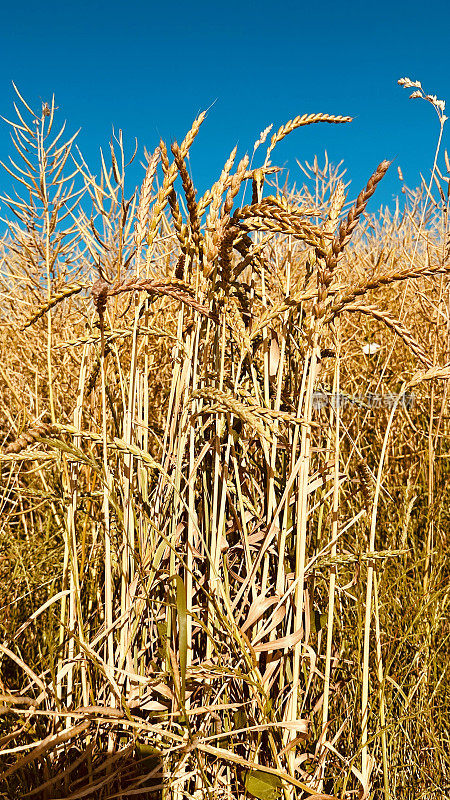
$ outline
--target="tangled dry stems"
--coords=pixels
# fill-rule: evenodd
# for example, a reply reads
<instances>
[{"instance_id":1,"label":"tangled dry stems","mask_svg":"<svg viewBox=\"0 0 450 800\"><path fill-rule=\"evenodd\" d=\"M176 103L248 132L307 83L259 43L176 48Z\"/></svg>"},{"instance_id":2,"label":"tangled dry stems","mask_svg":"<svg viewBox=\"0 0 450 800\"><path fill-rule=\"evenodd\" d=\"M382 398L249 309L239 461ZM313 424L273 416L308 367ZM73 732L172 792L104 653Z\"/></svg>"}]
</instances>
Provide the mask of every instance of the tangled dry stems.
<instances>
[{"instance_id":1,"label":"tangled dry stems","mask_svg":"<svg viewBox=\"0 0 450 800\"><path fill-rule=\"evenodd\" d=\"M342 175L323 171L321 198L304 188L297 197L284 194L273 183L265 199L261 194L278 172L269 162L276 143L303 124L348 122L350 118L319 114L296 117L273 134L263 167L251 169L246 155L233 172L237 151L233 150L213 188L198 201L185 160L205 115L200 115L180 146L160 144L149 158L138 202L124 195L123 142L119 136L98 184L82 161L77 169L94 206L89 216L80 203L76 223L64 229L63 171L50 172L46 143L55 107L14 128L21 148L23 132L38 149L28 179L46 175L32 207L23 202L4 251L2 282L7 300L2 311L3 395L2 593L1 700L4 709L2 791L12 798L32 790L34 797L242 797L245 790L263 797L348 797L383 790L385 796L408 797L411 781L422 797L435 798L449 775L445 709L449 686L442 643L448 611L445 504L437 491L447 492L446 441L446 362L448 237L439 215L427 219L423 248L414 245L421 200L418 195L404 218L372 220L355 240L366 206L390 164L382 161L338 228L346 197ZM432 382L433 392L411 409L371 413L358 398L363 391L400 391ZM345 394L347 404L315 408L316 391L326 398ZM364 356L363 339L375 335L383 345L378 356ZM252 180L252 204L239 207L236 198L246 180ZM58 148L54 164L66 166L71 142ZM370 545L368 522L377 525L376 547ZM396 355L384 363L381 354L388 344ZM371 682L370 713L361 704ZM381 455L385 439L390 453L383 470ZM374 574L374 604L365 591ZM255 145L254 153L271 131L266 128ZM415 253L414 263L404 266L405 253ZM163 182L153 190L159 163ZM400 299L392 287L405 287Z\"/></svg>"}]
</instances>

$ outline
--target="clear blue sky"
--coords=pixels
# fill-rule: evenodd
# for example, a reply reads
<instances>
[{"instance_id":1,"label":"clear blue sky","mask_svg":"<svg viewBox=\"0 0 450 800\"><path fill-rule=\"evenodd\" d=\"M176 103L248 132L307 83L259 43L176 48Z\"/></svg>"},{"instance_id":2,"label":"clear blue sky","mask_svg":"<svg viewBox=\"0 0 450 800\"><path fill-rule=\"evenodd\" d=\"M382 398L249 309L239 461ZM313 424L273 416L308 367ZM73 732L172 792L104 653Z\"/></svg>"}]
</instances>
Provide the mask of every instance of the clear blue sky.
<instances>
[{"instance_id":1,"label":"clear blue sky","mask_svg":"<svg viewBox=\"0 0 450 800\"><path fill-rule=\"evenodd\" d=\"M273 153L273 162L289 167L291 182L301 181L296 159L322 158L325 148L334 162L344 159L354 196L383 157L396 160L370 207L374 210L381 202L390 203L400 187L396 166L400 165L409 186L417 185L420 172L429 176L440 123L433 108L425 102L408 100L408 92L397 85L397 79L404 76L421 80L426 91L450 102L450 3L444 0L356 2L323 0L312 2L229 0L226 4L203 0L160 2L135 0L47 1L4 2L0 28L0 115L13 116L13 80L29 103L37 108L55 92L60 120L67 119L69 133L81 128L78 143L93 171L97 171L99 146L107 150L112 127L123 130L131 149L136 136L141 148L154 149L160 138L181 140L196 114L214 103L191 152L193 178L202 191L216 179L227 156L237 142L241 156L271 121L276 127L300 113L317 112L352 115L355 121L345 126L318 125L292 133ZM13 153L6 124L0 121L0 150L2 159ZM0 191L10 187L4 174L0 182Z\"/></svg>"}]
</instances>

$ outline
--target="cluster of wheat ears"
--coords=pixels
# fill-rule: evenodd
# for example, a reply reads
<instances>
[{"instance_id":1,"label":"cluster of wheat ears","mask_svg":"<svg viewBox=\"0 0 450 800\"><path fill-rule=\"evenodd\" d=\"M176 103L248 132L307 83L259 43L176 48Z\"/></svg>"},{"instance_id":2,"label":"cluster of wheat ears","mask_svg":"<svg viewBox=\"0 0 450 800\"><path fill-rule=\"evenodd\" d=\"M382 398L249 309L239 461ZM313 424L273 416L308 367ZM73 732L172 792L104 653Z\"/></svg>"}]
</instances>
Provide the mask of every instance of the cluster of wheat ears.
<instances>
[{"instance_id":1,"label":"cluster of wheat ears","mask_svg":"<svg viewBox=\"0 0 450 800\"><path fill-rule=\"evenodd\" d=\"M147 153L141 190L127 195L125 146L119 133L96 178L70 140L54 129L54 102L36 115L20 95L11 129L16 155L4 165L17 189L2 201L10 216L2 247L0 333L1 463L0 608L0 794L6 798L261 798L438 798L450 787L448 706L450 690L447 659L449 631L447 472L449 319L448 180L437 165L445 119L443 102L424 93L419 83L399 82L433 105L440 119L439 139L430 181L414 192L403 186L404 207L369 217L365 207L391 164L382 160L355 202L349 204L341 166L306 164L302 189L282 188L271 156L276 145L299 127L320 123L344 124L352 118L311 113L262 132L251 154L238 161L235 147L212 189L197 198L188 155L206 115L201 113L182 142ZM392 394L391 406L364 404L364 392ZM314 401L318 388L327 401L318 408ZM407 407L402 398L413 391L415 403Z\"/></svg>"}]
</instances>

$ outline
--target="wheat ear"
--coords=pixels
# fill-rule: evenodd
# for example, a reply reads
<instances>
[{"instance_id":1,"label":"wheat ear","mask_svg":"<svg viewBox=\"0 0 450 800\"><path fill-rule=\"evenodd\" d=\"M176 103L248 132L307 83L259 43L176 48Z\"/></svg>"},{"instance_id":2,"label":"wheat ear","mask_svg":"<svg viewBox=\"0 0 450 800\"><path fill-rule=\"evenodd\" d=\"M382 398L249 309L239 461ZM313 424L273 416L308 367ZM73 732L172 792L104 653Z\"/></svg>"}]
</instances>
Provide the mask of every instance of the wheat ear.
<instances>
[{"instance_id":1,"label":"wheat ear","mask_svg":"<svg viewBox=\"0 0 450 800\"><path fill-rule=\"evenodd\" d=\"M358 297L365 295L368 292L391 284L398 281L403 281L423 277L427 277L439 274L445 274L450 272L450 263L445 263L434 266L427 264L414 268L408 268L386 275L380 275L376 276L369 281L353 288L339 299L335 304L330 307L330 315L327 321L331 321L333 317L350 304Z\"/></svg>"},{"instance_id":2,"label":"wheat ear","mask_svg":"<svg viewBox=\"0 0 450 800\"><path fill-rule=\"evenodd\" d=\"M24 330L35 322L51 309L65 299L82 291L86 286L80 283L76 283L65 287L55 294L50 297L48 301L44 304L22 325L21 330Z\"/></svg>"},{"instance_id":3,"label":"wheat ear","mask_svg":"<svg viewBox=\"0 0 450 800\"><path fill-rule=\"evenodd\" d=\"M345 310L352 313L362 313L373 317L382 322L390 329L396 333L405 343L409 348L426 366L431 367L432 363L426 352L400 320L387 312L380 309L375 306L369 305L356 305L346 306Z\"/></svg>"},{"instance_id":4,"label":"wheat ear","mask_svg":"<svg viewBox=\"0 0 450 800\"><path fill-rule=\"evenodd\" d=\"M148 163L145 176L142 184L139 201L136 213L135 238L135 246L140 249L144 239L150 208L153 183L160 155L160 148L156 148L154 152L148 159Z\"/></svg>"},{"instance_id":5,"label":"wheat ear","mask_svg":"<svg viewBox=\"0 0 450 800\"><path fill-rule=\"evenodd\" d=\"M349 116L335 115L331 115L320 113L315 114L306 114L298 116L281 126L276 133L273 134L266 154L265 165L268 165L271 152L279 142L297 128L308 125L324 122L332 124L339 124L351 122L353 118Z\"/></svg>"},{"instance_id":6,"label":"wheat ear","mask_svg":"<svg viewBox=\"0 0 450 800\"><path fill-rule=\"evenodd\" d=\"M5 450L5 455L16 454L28 446L33 444L39 439L53 435L57 432L53 425L49 423L41 422L31 427L19 436L16 440L9 444Z\"/></svg>"},{"instance_id":7,"label":"wheat ear","mask_svg":"<svg viewBox=\"0 0 450 800\"><path fill-rule=\"evenodd\" d=\"M169 207L171 212L174 229L182 251L182 253L186 253L188 248L188 238L186 226L183 224L183 220L175 190L172 185L171 191L168 196ZM170 165L167 153L167 149L165 144L161 139L160 146L162 167L165 175L169 174Z\"/></svg>"},{"instance_id":8,"label":"wheat ear","mask_svg":"<svg viewBox=\"0 0 450 800\"><path fill-rule=\"evenodd\" d=\"M191 178L188 172L181 150L175 141L171 147L172 152L174 156L175 162L182 180L183 189L185 194L192 236L192 240L194 245L195 251L201 260L203 249L203 243L200 228L200 224L196 199L196 192Z\"/></svg>"},{"instance_id":9,"label":"wheat ear","mask_svg":"<svg viewBox=\"0 0 450 800\"><path fill-rule=\"evenodd\" d=\"M224 166L218 181L213 186L211 190L211 203L210 210L207 216L206 221L207 236L206 237L206 257L207 263L212 264L217 256L219 247L219 241L220 237L216 231L216 227L219 217L219 211L223 193L236 157L237 149L237 145L232 151Z\"/></svg>"},{"instance_id":10,"label":"wheat ear","mask_svg":"<svg viewBox=\"0 0 450 800\"><path fill-rule=\"evenodd\" d=\"M164 176L163 183L158 192L153 208L149 226L148 241L149 248L153 243L162 218L162 216L177 176L177 166L173 162ZM180 146L180 151L182 158L185 158L193 142L206 115L206 112L202 112L194 122Z\"/></svg>"},{"instance_id":11,"label":"wheat ear","mask_svg":"<svg viewBox=\"0 0 450 800\"><path fill-rule=\"evenodd\" d=\"M359 195L354 205L348 213L347 219L342 222L340 226L338 235L333 244L333 251L334 255L337 259L351 239L356 226L367 205L368 201L374 193L378 184L383 178L392 162L385 160L380 163L368 182L366 186Z\"/></svg>"},{"instance_id":12,"label":"wheat ear","mask_svg":"<svg viewBox=\"0 0 450 800\"><path fill-rule=\"evenodd\" d=\"M339 258L345 247L350 241L360 218L364 211L370 198L374 193L377 186L387 172L391 162L384 160L379 165L358 197L355 204L350 210L346 219L341 223L338 234L334 239L330 248L322 243L322 247L316 247L316 256L318 263L317 279L318 283L318 300L314 307L314 314L317 320L322 319L325 314L330 284ZM340 199L343 195L343 190L339 189Z\"/></svg>"}]
</instances>

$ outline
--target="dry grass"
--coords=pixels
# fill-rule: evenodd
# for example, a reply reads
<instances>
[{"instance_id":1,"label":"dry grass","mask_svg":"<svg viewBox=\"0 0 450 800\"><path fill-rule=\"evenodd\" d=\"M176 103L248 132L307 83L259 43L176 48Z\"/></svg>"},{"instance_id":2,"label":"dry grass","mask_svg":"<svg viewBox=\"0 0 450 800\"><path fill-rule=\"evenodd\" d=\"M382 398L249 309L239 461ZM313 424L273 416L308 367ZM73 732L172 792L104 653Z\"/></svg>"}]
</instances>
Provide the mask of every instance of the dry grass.
<instances>
[{"instance_id":1,"label":"dry grass","mask_svg":"<svg viewBox=\"0 0 450 800\"><path fill-rule=\"evenodd\" d=\"M271 129L262 132L250 158L231 155L213 188L199 200L185 159L206 115L201 114L180 145L161 142L149 159L140 193L125 196L125 148L120 134L98 181L54 127L54 105L36 116L21 98L12 133L18 154L8 168L18 181L18 195L6 200L14 216L3 245L0 384L3 439L0 556L1 790L5 798L239 798L438 798L450 796L449 731L448 449L449 309L448 179L438 170L439 140L431 183L414 192L405 189L405 210L367 215L366 206L390 164L382 161L353 205L346 205L346 186L339 168L304 165L307 180L300 192L281 191L271 158L277 142L303 124L349 122L349 118L317 114L295 118L273 134L261 167L252 166ZM444 107L414 84L415 92L435 105L443 131ZM242 187L251 180L252 203L238 204Z\"/></svg>"}]
</instances>

